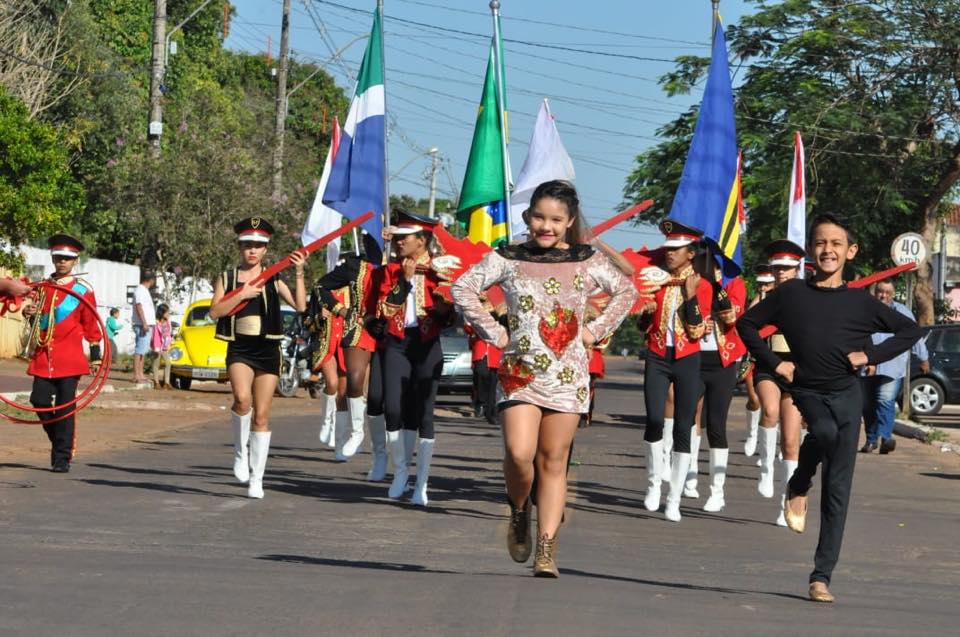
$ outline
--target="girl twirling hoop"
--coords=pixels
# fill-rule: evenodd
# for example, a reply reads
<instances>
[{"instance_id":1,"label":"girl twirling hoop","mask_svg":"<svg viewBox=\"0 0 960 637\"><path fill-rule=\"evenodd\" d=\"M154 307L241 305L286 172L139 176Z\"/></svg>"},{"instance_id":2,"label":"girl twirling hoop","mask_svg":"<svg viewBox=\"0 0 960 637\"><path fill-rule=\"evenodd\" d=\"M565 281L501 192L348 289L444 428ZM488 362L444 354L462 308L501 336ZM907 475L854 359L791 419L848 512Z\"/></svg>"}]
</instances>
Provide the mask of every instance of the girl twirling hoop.
<instances>
[{"instance_id":1,"label":"girl twirling hoop","mask_svg":"<svg viewBox=\"0 0 960 637\"><path fill-rule=\"evenodd\" d=\"M234 226L241 254L241 265L223 273L216 281L209 317L217 320L216 337L229 342L226 361L234 399L232 410L234 441L234 474L241 483L248 483L248 497L263 498L262 484L272 432L268 430L269 408L278 383L281 364L280 343L283 337L283 324L280 306L280 298L300 312L306 310L306 294L303 269L305 257L297 251L290 256L296 270L295 296L278 275L260 286L250 284L264 269L262 263L274 229L270 223L258 216L241 220ZM248 301L247 305L233 316L229 314L243 301ZM224 300L225 294L240 287L241 293Z\"/></svg>"},{"instance_id":2,"label":"girl twirling hoop","mask_svg":"<svg viewBox=\"0 0 960 637\"><path fill-rule=\"evenodd\" d=\"M459 278L452 288L453 297L464 317L483 339L505 350L499 371L500 388L498 394L505 449L504 470L511 515L507 538L508 551L515 561L525 562L531 554L530 519L530 496L536 463L538 476L538 536L534 569L535 576L558 577L555 560L556 536L565 504L567 458L580 418L589 409L588 347L611 334L628 312L637 297L632 283L602 254L582 242L582 224L577 191L566 181L550 181L537 186L525 217L531 239L524 244L501 246ZM480 296L485 289L498 284L503 288L509 310L507 330L484 309ZM605 311L592 322L583 324L588 298L601 289L612 297Z\"/></svg>"}]
</instances>

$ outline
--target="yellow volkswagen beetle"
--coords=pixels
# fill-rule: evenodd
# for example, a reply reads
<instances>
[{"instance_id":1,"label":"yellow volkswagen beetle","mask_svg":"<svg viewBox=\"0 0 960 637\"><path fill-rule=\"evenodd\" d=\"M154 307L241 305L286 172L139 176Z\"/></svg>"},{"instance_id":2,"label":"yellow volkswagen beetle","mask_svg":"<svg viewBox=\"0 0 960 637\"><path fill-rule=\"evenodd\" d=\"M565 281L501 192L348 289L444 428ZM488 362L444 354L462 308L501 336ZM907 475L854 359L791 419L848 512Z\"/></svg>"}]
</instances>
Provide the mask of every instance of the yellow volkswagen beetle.
<instances>
[{"instance_id":1,"label":"yellow volkswagen beetle","mask_svg":"<svg viewBox=\"0 0 960 637\"><path fill-rule=\"evenodd\" d=\"M206 298L195 302L188 307L184 314L182 323L170 347L171 375L171 382L176 388L189 389L193 380L215 380L221 382L228 380L225 361L227 349L227 342L215 338L216 321L209 318L209 310L212 299Z\"/></svg>"},{"instance_id":2,"label":"yellow volkswagen beetle","mask_svg":"<svg viewBox=\"0 0 960 637\"><path fill-rule=\"evenodd\" d=\"M197 300L188 307L183 316L183 321L171 345L170 351L171 371L171 384L178 389L189 389L193 380L214 380L224 383L228 378L226 364L227 342L215 338L216 322L208 316L212 298ZM285 334L289 330L297 313L287 305L281 305Z\"/></svg>"}]
</instances>

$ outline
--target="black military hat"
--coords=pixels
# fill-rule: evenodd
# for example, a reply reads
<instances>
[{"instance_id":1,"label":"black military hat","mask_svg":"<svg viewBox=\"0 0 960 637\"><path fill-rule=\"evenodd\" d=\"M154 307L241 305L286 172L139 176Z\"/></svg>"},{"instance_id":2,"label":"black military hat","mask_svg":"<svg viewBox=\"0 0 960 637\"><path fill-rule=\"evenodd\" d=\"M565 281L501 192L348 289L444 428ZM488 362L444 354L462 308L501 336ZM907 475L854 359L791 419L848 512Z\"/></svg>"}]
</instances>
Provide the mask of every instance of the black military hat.
<instances>
[{"instance_id":1,"label":"black military hat","mask_svg":"<svg viewBox=\"0 0 960 637\"><path fill-rule=\"evenodd\" d=\"M660 231L663 233L666 239L662 246L668 248L675 248L687 246L700 240L704 233L698 229L671 219L666 219L659 224Z\"/></svg>"},{"instance_id":2,"label":"black military hat","mask_svg":"<svg viewBox=\"0 0 960 637\"><path fill-rule=\"evenodd\" d=\"M268 243L274 232L274 227L265 219L260 217L254 216L242 220L234 225L234 231L238 234L237 241L250 241Z\"/></svg>"},{"instance_id":3,"label":"black military hat","mask_svg":"<svg viewBox=\"0 0 960 637\"><path fill-rule=\"evenodd\" d=\"M772 272L772 268L767 264L760 264L755 267L755 281L762 284L775 282Z\"/></svg>"},{"instance_id":4,"label":"black military hat","mask_svg":"<svg viewBox=\"0 0 960 637\"><path fill-rule=\"evenodd\" d=\"M66 256L72 258L77 258L84 249L84 245L77 239L67 234L59 233L48 238L48 245L52 256Z\"/></svg>"},{"instance_id":5,"label":"black military hat","mask_svg":"<svg viewBox=\"0 0 960 637\"><path fill-rule=\"evenodd\" d=\"M800 267L806 253L802 247L791 241L784 239L772 241L766 246L765 251L768 261L768 265L773 266L777 266Z\"/></svg>"},{"instance_id":6,"label":"black military hat","mask_svg":"<svg viewBox=\"0 0 960 637\"><path fill-rule=\"evenodd\" d=\"M415 214L401 209L395 209L396 218L396 222L392 230L392 235L403 235L421 232L432 232L439 223L437 219Z\"/></svg>"}]
</instances>

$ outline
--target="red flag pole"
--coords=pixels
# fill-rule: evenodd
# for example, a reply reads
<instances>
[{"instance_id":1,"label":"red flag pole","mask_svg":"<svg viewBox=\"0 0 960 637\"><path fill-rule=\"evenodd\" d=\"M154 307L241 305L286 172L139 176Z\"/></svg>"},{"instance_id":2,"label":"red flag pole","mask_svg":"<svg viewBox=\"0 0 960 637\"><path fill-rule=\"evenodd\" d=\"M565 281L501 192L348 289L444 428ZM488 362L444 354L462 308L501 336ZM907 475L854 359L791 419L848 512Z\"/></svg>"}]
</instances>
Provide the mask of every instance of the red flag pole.
<instances>
[{"instance_id":1,"label":"red flag pole","mask_svg":"<svg viewBox=\"0 0 960 637\"><path fill-rule=\"evenodd\" d=\"M612 228L622 222L638 214L651 207L654 202L648 199L631 207L624 211L592 227L591 232L593 237L597 237L602 233Z\"/></svg>"}]
</instances>

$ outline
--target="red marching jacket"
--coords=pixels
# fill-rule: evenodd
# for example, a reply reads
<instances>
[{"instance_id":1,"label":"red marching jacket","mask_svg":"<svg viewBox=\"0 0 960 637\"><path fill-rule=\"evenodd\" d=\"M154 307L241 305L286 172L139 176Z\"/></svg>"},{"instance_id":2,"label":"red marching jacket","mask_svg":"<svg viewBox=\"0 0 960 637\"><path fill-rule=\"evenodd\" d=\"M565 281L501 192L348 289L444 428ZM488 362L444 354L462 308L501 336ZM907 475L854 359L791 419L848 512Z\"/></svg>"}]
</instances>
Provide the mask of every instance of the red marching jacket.
<instances>
[{"instance_id":1,"label":"red marching jacket","mask_svg":"<svg viewBox=\"0 0 960 637\"><path fill-rule=\"evenodd\" d=\"M409 292L413 288L415 297L416 315L421 341L430 341L438 338L442 329L447 325L449 317L449 308L444 305L441 312L440 304L433 295L441 284L446 285L430 267L431 258L425 253L418 261L413 282L406 281L401 263L392 262L383 268L383 278L380 285L379 302L380 315L387 321L386 333L404 339L406 330L406 304Z\"/></svg>"},{"instance_id":2,"label":"red marching jacket","mask_svg":"<svg viewBox=\"0 0 960 637\"><path fill-rule=\"evenodd\" d=\"M735 322L725 326L721 321L716 321L715 335L717 340L718 351L723 367L727 367L734 363L747 353L747 349L738 334ZM746 299L747 293L743 278L737 277L730 281L727 285L717 296L720 309L732 309L737 320L743 315L746 309Z\"/></svg>"},{"instance_id":3,"label":"red marching jacket","mask_svg":"<svg viewBox=\"0 0 960 637\"><path fill-rule=\"evenodd\" d=\"M686 301L682 300L682 291L675 318L679 325L675 324L674 347L675 355L677 359L699 352L699 341L705 329L703 318L711 310L713 291L709 282L701 278L695 297ZM664 305L666 295L671 286L683 285L683 280L662 286L655 294L656 309L653 314L652 322L647 331L647 349L660 357L666 356L667 344L667 309Z\"/></svg>"},{"instance_id":4,"label":"red marching jacket","mask_svg":"<svg viewBox=\"0 0 960 637\"><path fill-rule=\"evenodd\" d=\"M61 291L47 290L38 309L37 344L27 369L29 375L47 378L58 378L84 375L90 372L88 360L83 347L83 339L94 344L102 339L99 322L96 313L83 304L76 298ZM68 286L96 307L95 295L89 283L80 279L74 279Z\"/></svg>"}]
</instances>

